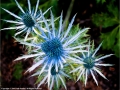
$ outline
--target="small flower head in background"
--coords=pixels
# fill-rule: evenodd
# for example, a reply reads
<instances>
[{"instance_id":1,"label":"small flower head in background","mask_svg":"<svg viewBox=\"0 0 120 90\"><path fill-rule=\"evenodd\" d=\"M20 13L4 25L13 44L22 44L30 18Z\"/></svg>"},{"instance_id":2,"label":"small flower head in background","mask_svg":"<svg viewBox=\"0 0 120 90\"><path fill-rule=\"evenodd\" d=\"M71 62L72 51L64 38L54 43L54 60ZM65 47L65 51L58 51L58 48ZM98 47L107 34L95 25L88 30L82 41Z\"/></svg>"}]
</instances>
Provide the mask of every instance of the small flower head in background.
<instances>
[{"instance_id":1,"label":"small flower head in background","mask_svg":"<svg viewBox=\"0 0 120 90\"><path fill-rule=\"evenodd\" d=\"M48 67L46 68L43 73L39 76L40 70L42 69L40 69L35 73L32 75L30 76L38 76L38 78L36 82L37 84L38 82L38 88L43 84L47 83L48 84L48 88L51 90L54 90L52 88L53 86L57 88L58 89L62 84L66 90L65 80L66 76L68 78L70 78L70 76L66 74L64 68L67 66L65 65L63 69L58 69L58 70L56 73L55 67L54 65L51 69Z\"/></svg>"},{"instance_id":2,"label":"small flower head in background","mask_svg":"<svg viewBox=\"0 0 120 90\"><path fill-rule=\"evenodd\" d=\"M3 20L7 22L16 24L16 26L14 27L0 29L3 30L8 30L15 29L19 31L15 34L15 36L22 33L22 32L26 32L27 33L25 37L25 41L32 30L33 31L36 33L38 32L36 32L36 28L40 27L39 26L39 23L42 22L40 11L38 10L39 0L37 0L37 2L35 10L33 9L31 9L31 7L30 0L26 0L28 1L28 10L24 11L23 9L17 1L18 0L15 0L16 3L22 14L19 16L11 12L6 9L2 8L2 9L8 13L13 16L17 19L16 21L10 20ZM46 14L47 13L49 9L45 11L44 14Z\"/></svg>"},{"instance_id":3,"label":"small flower head in background","mask_svg":"<svg viewBox=\"0 0 120 90\"><path fill-rule=\"evenodd\" d=\"M79 75L77 81L81 78L82 74L84 78L85 76L85 85L86 85L88 77L88 76L90 73L98 86L98 83L95 77L95 74L93 73L97 73L96 72L105 79L107 79L101 72L100 68L98 67L103 66L112 66L112 64L105 64L101 63L101 60L105 58L109 57L114 54L111 54L103 56L96 56L97 51L98 51L102 44L102 43L99 45L95 51L94 52L92 47L90 50L90 43L89 41L89 46L87 48L88 52L86 53L82 53L82 57L76 56L78 55L74 55L76 58L77 59L75 63L79 64L77 65L79 66L70 72L70 73L78 71L79 73ZM92 46L94 46L93 44ZM81 63L82 61L82 65Z\"/></svg>"},{"instance_id":4,"label":"small flower head in background","mask_svg":"<svg viewBox=\"0 0 120 90\"><path fill-rule=\"evenodd\" d=\"M73 54L81 52L86 52L86 50L82 50L83 47L86 47L86 45L83 46L79 43L74 46L70 45L72 44L80 37L82 33L89 29L90 28L86 28L82 30L79 30L78 33L71 37L70 38L68 34L70 31L75 18L75 15L72 19L66 31L62 31L62 18L63 16L61 12L61 15L59 23L59 27L58 31L55 27L54 18L51 10L51 26L50 28L45 18L42 13L41 11L41 15L46 26L46 28L48 32L42 32L41 36L43 37L44 41L39 44L34 44L36 43L30 44L26 42L24 42L18 41L21 42L23 44L30 45L36 47L38 47L37 51L36 49L36 54L27 55L23 55L23 56L17 58L16 60L24 59L32 57L36 57L37 62L31 67L26 71L30 71L29 72L33 70L37 67L41 65L43 65L43 66L39 74L40 75L48 65L50 69L50 71L53 66L55 67L55 71L58 72L58 68L63 68L63 64L67 62L68 59L73 61L76 59L72 58L71 54ZM39 29L41 29L40 27Z\"/></svg>"}]
</instances>

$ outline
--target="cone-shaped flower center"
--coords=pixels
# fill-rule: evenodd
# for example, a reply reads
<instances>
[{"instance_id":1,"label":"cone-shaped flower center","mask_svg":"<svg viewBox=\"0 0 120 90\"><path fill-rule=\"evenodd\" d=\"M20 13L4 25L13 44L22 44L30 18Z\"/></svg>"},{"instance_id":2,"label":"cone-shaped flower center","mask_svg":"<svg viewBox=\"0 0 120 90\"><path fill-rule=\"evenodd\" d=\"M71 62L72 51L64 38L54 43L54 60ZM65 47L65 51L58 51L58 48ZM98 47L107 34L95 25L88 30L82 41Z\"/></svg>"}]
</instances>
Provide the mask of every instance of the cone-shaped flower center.
<instances>
[{"instance_id":1,"label":"cone-shaped flower center","mask_svg":"<svg viewBox=\"0 0 120 90\"><path fill-rule=\"evenodd\" d=\"M59 69L58 72L56 72L55 67L54 65L51 70L51 75L56 75L57 73L58 75Z\"/></svg>"},{"instance_id":2,"label":"cone-shaped flower center","mask_svg":"<svg viewBox=\"0 0 120 90\"><path fill-rule=\"evenodd\" d=\"M93 68L95 63L93 58L92 57L88 57L84 59L85 64L84 65L85 68L89 69Z\"/></svg>"},{"instance_id":3,"label":"cone-shaped flower center","mask_svg":"<svg viewBox=\"0 0 120 90\"><path fill-rule=\"evenodd\" d=\"M43 51L44 53L45 51L45 53L48 57L49 58L53 59L57 59L61 57L63 55L64 51L62 45L62 44L58 38L54 38L51 40L47 41L43 43L42 43L41 47Z\"/></svg>"},{"instance_id":4,"label":"cone-shaped flower center","mask_svg":"<svg viewBox=\"0 0 120 90\"><path fill-rule=\"evenodd\" d=\"M24 23L27 27L31 27L34 26L35 22L34 21L29 13L28 13L24 15L23 16L22 18Z\"/></svg>"}]
</instances>

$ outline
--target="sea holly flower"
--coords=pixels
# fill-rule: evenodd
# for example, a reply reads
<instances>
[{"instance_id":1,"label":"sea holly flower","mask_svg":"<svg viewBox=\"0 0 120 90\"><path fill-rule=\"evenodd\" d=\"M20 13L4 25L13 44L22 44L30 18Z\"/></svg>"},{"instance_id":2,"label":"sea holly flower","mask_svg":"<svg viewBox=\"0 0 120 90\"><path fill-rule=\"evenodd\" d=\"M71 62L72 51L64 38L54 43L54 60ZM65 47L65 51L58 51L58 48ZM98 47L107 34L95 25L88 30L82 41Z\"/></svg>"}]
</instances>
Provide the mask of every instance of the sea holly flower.
<instances>
[{"instance_id":1,"label":"sea holly flower","mask_svg":"<svg viewBox=\"0 0 120 90\"><path fill-rule=\"evenodd\" d=\"M79 75L78 76L77 82L82 76L85 78L85 85L86 85L89 74L91 74L93 78L94 79L96 84L98 85L98 83L95 76L95 73L97 73L105 79L107 79L102 73L100 69L100 66L112 66L112 64L106 64L102 63L102 61L101 60L105 58L109 57L114 54L111 54L103 56L97 56L96 54L97 52L100 48L102 44L102 43L98 46L96 50L93 50L93 46L90 50L90 43L89 41L89 46L87 48L88 52L87 50L87 53L83 53L82 51L82 57L80 57L76 55L74 55L76 58L75 64L76 62L78 64L77 68L76 68L69 73L76 72L78 72Z\"/></svg>"},{"instance_id":2,"label":"sea holly flower","mask_svg":"<svg viewBox=\"0 0 120 90\"><path fill-rule=\"evenodd\" d=\"M22 42L18 40L20 42L23 44L39 48L30 52L36 51L35 52L35 54L25 55L22 56L17 58L16 60L26 59L32 57L36 57L36 63L26 71L30 71L29 72L33 70L37 67L41 65L43 66L39 74L40 76L41 74L45 69L45 68L49 66L50 70L51 70L54 65L55 67L55 71L58 72L58 68L63 68L63 64L67 62L68 59L73 61L76 59L72 58L71 54L73 54L81 52L86 52L86 50L82 50L82 48L86 47L86 45L83 46L79 44L77 45L73 45L75 46L71 45L79 38L82 33L89 29L90 28L84 28L83 30L79 30L78 33L71 37L69 37L69 33L70 31L75 18L75 15L72 19L66 31L62 31L62 18L63 16L61 12L61 15L59 23L59 28L58 30L55 28L54 19L52 12L51 10L51 26L50 28L44 16L41 11L41 15L46 26L46 28L48 32L46 32L42 33L42 37L44 40L43 42L38 44L25 42ZM41 29L40 27L39 29Z\"/></svg>"},{"instance_id":3,"label":"sea holly flower","mask_svg":"<svg viewBox=\"0 0 120 90\"><path fill-rule=\"evenodd\" d=\"M40 11L38 10L39 0L37 0L37 2L35 10L33 9L31 9L31 7L30 0L27 0L28 4L28 10L24 11L22 7L21 7L17 1L18 0L15 0L16 3L21 12L21 15L19 16L11 12L6 9L2 8L2 9L8 13L13 16L17 19L16 21L10 20L3 20L10 23L16 24L16 26L14 27L4 28L0 30L8 30L15 29L19 31L15 34L15 36L21 34L22 32L26 32L25 40L26 40L28 36L31 32L32 31L33 31L37 34L39 33L36 31L37 30L35 29L40 27L39 24L40 23L42 22L41 15ZM50 8L43 13L46 14Z\"/></svg>"},{"instance_id":4,"label":"sea holly flower","mask_svg":"<svg viewBox=\"0 0 120 90\"><path fill-rule=\"evenodd\" d=\"M66 66L65 64L63 69L60 69L60 67L56 73L55 67L54 65L51 69L48 67L46 68L43 73L39 76L39 74L41 70L40 68L36 73L35 73L32 75L30 76L38 76L38 78L36 82L37 84L38 82L38 87L37 85L38 88L43 84L47 83L49 90L54 90L52 88L53 86L57 88L58 90L60 86L63 85L66 90L65 79L66 78L70 78L70 76L66 74L64 69Z\"/></svg>"}]
</instances>

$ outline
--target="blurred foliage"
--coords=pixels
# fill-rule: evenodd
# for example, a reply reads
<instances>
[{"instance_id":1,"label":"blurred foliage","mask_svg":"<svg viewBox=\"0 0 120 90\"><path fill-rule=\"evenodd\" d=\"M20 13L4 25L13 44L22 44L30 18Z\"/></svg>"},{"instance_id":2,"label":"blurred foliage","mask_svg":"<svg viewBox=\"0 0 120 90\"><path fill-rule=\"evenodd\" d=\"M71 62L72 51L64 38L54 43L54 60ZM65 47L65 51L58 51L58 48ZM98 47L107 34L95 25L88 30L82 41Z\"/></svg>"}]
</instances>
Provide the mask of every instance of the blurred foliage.
<instances>
[{"instance_id":1,"label":"blurred foliage","mask_svg":"<svg viewBox=\"0 0 120 90\"><path fill-rule=\"evenodd\" d=\"M120 20L119 15L120 13L117 6L113 3L116 1L112 0L111 0L109 4L107 5L106 6L107 10L106 12L96 13L92 15L92 21L96 26L101 27L104 29L109 29L109 31L105 33L101 33L100 39L102 40L100 41L103 41L102 47L103 49L112 50L118 58L119 56L120 58L120 39L119 41L120 37L120 30L119 32L120 24ZM111 28L114 27L114 29Z\"/></svg>"},{"instance_id":2,"label":"blurred foliage","mask_svg":"<svg viewBox=\"0 0 120 90\"><path fill-rule=\"evenodd\" d=\"M119 32L120 25L114 29L110 32L104 33L102 33L100 37L101 39L102 41L103 39L103 46L102 44L103 49L112 50L118 58L119 56L120 58L120 30Z\"/></svg>"},{"instance_id":3,"label":"blurred foliage","mask_svg":"<svg viewBox=\"0 0 120 90\"><path fill-rule=\"evenodd\" d=\"M96 0L97 3L102 3L102 4L106 2L106 0Z\"/></svg>"},{"instance_id":4,"label":"blurred foliage","mask_svg":"<svg viewBox=\"0 0 120 90\"><path fill-rule=\"evenodd\" d=\"M13 77L18 80L20 80L22 76L23 68L22 67L22 63L21 62L17 64L15 64L14 68Z\"/></svg>"},{"instance_id":5,"label":"blurred foliage","mask_svg":"<svg viewBox=\"0 0 120 90\"><path fill-rule=\"evenodd\" d=\"M58 4L58 0L40 0L40 4L39 8L43 10L44 11L45 11L50 7L52 7L52 11L55 17L59 16L60 14L60 8Z\"/></svg>"},{"instance_id":6,"label":"blurred foliage","mask_svg":"<svg viewBox=\"0 0 120 90\"><path fill-rule=\"evenodd\" d=\"M14 12L14 14L17 10L17 9L16 7L15 9L16 5L13 0L7 0L9 1L2 0L0 4L0 7L5 8L9 10ZM11 15L7 15L9 14L7 13L3 10L0 8L1 18L4 17L4 19L9 20L11 19ZM10 37L8 36L13 36L15 32L14 30L9 30L5 31L6 35L5 38L7 39ZM13 25L14 24L9 24L1 20L0 28L4 28L9 26L9 27ZM6 5L6 3L7 3L7 4ZM12 16L12 18L13 18L13 17Z\"/></svg>"}]
</instances>

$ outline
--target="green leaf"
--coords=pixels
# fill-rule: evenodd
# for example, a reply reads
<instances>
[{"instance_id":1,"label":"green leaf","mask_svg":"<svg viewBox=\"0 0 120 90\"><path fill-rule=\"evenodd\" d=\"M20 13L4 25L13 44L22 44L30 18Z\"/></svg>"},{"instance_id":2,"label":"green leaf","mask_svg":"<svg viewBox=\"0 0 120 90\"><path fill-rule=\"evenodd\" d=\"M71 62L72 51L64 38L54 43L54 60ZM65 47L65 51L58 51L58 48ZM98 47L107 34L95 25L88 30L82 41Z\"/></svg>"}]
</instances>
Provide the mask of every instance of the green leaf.
<instances>
[{"instance_id":1,"label":"green leaf","mask_svg":"<svg viewBox=\"0 0 120 90\"><path fill-rule=\"evenodd\" d=\"M104 33L102 33L100 37L102 41L103 40L104 40L102 46L103 49L111 50L115 52L113 53L115 53L117 57L119 57L120 45L120 40L119 42L120 37L119 33L120 34L119 28L120 26L118 26L110 32Z\"/></svg>"},{"instance_id":2,"label":"green leaf","mask_svg":"<svg viewBox=\"0 0 120 90\"><path fill-rule=\"evenodd\" d=\"M40 82L41 82L44 77L43 73L42 75L38 76L37 80L35 84L39 83Z\"/></svg>"},{"instance_id":3,"label":"green leaf","mask_svg":"<svg viewBox=\"0 0 120 90\"><path fill-rule=\"evenodd\" d=\"M22 63L21 62L17 64L14 66L14 70L15 69L13 73L13 77L18 80L20 80L22 76L23 68L22 67Z\"/></svg>"},{"instance_id":4,"label":"green leaf","mask_svg":"<svg viewBox=\"0 0 120 90\"><path fill-rule=\"evenodd\" d=\"M106 2L106 0L96 0L97 3L102 3L102 4Z\"/></svg>"},{"instance_id":5,"label":"green leaf","mask_svg":"<svg viewBox=\"0 0 120 90\"><path fill-rule=\"evenodd\" d=\"M108 13L103 13L99 14L97 13L92 15L92 20L93 24L94 24L99 27L99 26L103 26L101 27L106 28L114 25L118 23L116 19L116 17L110 17Z\"/></svg>"}]
</instances>

